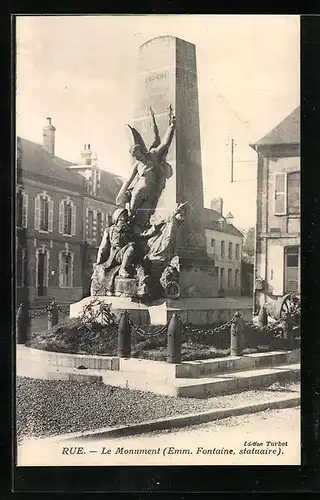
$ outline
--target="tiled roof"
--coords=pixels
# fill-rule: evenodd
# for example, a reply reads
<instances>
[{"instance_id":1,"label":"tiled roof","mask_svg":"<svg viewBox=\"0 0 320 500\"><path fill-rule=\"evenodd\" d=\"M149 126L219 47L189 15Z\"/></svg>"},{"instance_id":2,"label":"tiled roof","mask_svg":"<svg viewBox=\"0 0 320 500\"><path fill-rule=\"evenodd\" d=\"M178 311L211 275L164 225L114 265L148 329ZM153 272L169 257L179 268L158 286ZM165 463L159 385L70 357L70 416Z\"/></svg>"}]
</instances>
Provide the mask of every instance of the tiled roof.
<instances>
[{"instance_id":1,"label":"tiled roof","mask_svg":"<svg viewBox=\"0 0 320 500\"><path fill-rule=\"evenodd\" d=\"M253 145L255 147L271 145L286 144L300 144L300 105L290 114L285 118L275 127L267 134Z\"/></svg>"},{"instance_id":2,"label":"tiled roof","mask_svg":"<svg viewBox=\"0 0 320 500\"><path fill-rule=\"evenodd\" d=\"M116 197L122 185L123 181L120 177L114 174L104 170L100 169L100 183L99 198L101 198L105 201L115 205Z\"/></svg>"},{"instance_id":3,"label":"tiled roof","mask_svg":"<svg viewBox=\"0 0 320 500\"><path fill-rule=\"evenodd\" d=\"M18 158L20 165L23 170L41 175L53 180L59 180L84 188L86 184L85 178L75 171L66 169L74 165L74 163L65 160L59 157L52 157L40 144L18 137L17 140ZM111 204L115 204L115 200L123 181L119 176L101 169L100 170L100 189L98 197Z\"/></svg>"},{"instance_id":4,"label":"tiled roof","mask_svg":"<svg viewBox=\"0 0 320 500\"><path fill-rule=\"evenodd\" d=\"M234 225L226 223L223 229L221 229L221 227L218 221L221 219L222 215L217 211L208 208L204 208L205 228L215 230L229 234L235 235L236 236L243 237L243 235Z\"/></svg>"},{"instance_id":5,"label":"tiled roof","mask_svg":"<svg viewBox=\"0 0 320 500\"><path fill-rule=\"evenodd\" d=\"M84 179L78 174L66 170L66 167L71 165L71 163L58 157L52 157L41 145L23 138L18 137L17 140L18 158L18 162L23 170L41 175L53 180L58 180L82 187L84 186Z\"/></svg>"}]
</instances>

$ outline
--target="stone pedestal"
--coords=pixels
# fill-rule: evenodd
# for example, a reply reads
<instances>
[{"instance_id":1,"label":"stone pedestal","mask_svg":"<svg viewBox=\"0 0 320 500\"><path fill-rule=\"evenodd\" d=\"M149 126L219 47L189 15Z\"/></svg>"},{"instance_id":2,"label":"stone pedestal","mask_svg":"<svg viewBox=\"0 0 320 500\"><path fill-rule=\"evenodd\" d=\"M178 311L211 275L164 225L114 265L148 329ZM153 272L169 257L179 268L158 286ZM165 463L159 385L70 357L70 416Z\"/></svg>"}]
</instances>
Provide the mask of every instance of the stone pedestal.
<instances>
[{"instance_id":1,"label":"stone pedestal","mask_svg":"<svg viewBox=\"0 0 320 500\"><path fill-rule=\"evenodd\" d=\"M137 280L135 279L116 277L115 280L115 296L132 297L136 296L138 291L138 287Z\"/></svg>"},{"instance_id":2,"label":"stone pedestal","mask_svg":"<svg viewBox=\"0 0 320 500\"><path fill-rule=\"evenodd\" d=\"M97 302L104 302L111 305L111 311L119 318L124 311L127 311L135 323L139 325L146 325L150 324L161 325L167 325L173 314L177 313L184 324L203 325L219 323L225 322L232 318L236 311L240 312L245 320L251 321L252 315L252 308L251 299L243 297L235 298L207 298L195 297L191 298L174 300L166 299L159 299L147 304L139 300L125 297L105 296L98 296L94 297L88 297L76 303L70 305L70 317L81 317L85 306L95 301L94 309L99 307ZM97 319L102 322L102 317Z\"/></svg>"},{"instance_id":3,"label":"stone pedestal","mask_svg":"<svg viewBox=\"0 0 320 500\"><path fill-rule=\"evenodd\" d=\"M156 215L165 216L170 215L178 203L188 201L192 209L186 220L182 225L177 236L177 254L181 259L181 274L182 296L191 296L195 293L205 297L218 296L218 281L213 260L207 258L204 222L203 182L202 177L198 90L195 45L175 37L164 36L153 39L140 46L137 88L135 104L134 125L144 139L148 148L153 142L153 127L149 112L149 105L153 109L161 138L168 127L168 106L171 105L176 116L176 131L167 156L167 162L172 168L172 175L167 180L156 209Z\"/></svg>"}]
</instances>

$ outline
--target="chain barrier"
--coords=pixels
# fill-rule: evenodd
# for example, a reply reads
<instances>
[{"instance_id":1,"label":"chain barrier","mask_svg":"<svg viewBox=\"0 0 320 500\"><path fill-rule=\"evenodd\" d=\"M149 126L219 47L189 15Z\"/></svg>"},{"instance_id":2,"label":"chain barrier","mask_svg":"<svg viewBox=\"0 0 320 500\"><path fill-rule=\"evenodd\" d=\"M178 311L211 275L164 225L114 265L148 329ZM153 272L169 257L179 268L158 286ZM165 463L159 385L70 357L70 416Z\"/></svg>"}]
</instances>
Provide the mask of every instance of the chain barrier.
<instances>
[{"instance_id":1,"label":"chain barrier","mask_svg":"<svg viewBox=\"0 0 320 500\"><path fill-rule=\"evenodd\" d=\"M70 307L69 305L65 305L61 304L62 305L57 305L57 310L66 315L69 315L70 311Z\"/></svg>"},{"instance_id":2,"label":"chain barrier","mask_svg":"<svg viewBox=\"0 0 320 500\"><path fill-rule=\"evenodd\" d=\"M202 332L206 334L218 333L227 329L228 328L232 327L231 326L235 321L235 316L232 317L232 318L225 323L214 328L210 328L206 331ZM184 329L190 333L192 333L193 326L191 325L184 325Z\"/></svg>"},{"instance_id":3,"label":"chain barrier","mask_svg":"<svg viewBox=\"0 0 320 500\"><path fill-rule=\"evenodd\" d=\"M29 311L30 320L47 314L51 312L54 308L55 307L61 312L67 315L69 315L69 305L62 305L64 304L59 305L54 302L49 304L46 307L42 308L33 309Z\"/></svg>"},{"instance_id":4,"label":"chain barrier","mask_svg":"<svg viewBox=\"0 0 320 500\"><path fill-rule=\"evenodd\" d=\"M34 318L42 316L48 313L48 307L44 308L32 310L32 312L29 312L30 319L34 319Z\"/></svg>"},{"instance_id":5,"label":"chain barrier","mask_svg":"<svg viewBox=\"0 0 320 500\"><path fill-rule=\"evenodd\" d=\"M169 324L161 326L157 331L148 333L136 324L133 319L129 316L129 322L133 330L133 333L136 333L145 339L151 339L155 337L157 337L166 333Z\"/></svg>"}]
</instances>

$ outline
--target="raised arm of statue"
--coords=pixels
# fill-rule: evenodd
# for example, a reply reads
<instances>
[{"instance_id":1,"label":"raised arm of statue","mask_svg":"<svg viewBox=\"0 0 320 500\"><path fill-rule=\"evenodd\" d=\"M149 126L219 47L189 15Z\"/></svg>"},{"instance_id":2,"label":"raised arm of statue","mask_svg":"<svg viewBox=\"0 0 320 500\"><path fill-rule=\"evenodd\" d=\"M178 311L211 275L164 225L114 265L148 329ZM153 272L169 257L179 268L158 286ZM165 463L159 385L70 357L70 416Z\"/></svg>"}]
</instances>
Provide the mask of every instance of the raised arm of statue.
<instances>
[{"instance_id":1,"label":"raised arm of statue","mask_svg":"<svg viewBox=\"0 0 320 500\"><path fill-rule=\"evenodd\" d=\"M164 160L168 152L174 133L176 121L175 117L172 113L172 110L170 106L169 111L169 125L165 135L164 136L160 144L155 149L154 147L154 151L157 155L160 161Z\"/></svg>"},{"instance_id":2,"label":"raised arm of statue","mask_svg":"<svg viewBox=\"0 0 320 500\"><path fill-rule=\"evenodd\" d=\"M96 262L96 265L100 264L104 262L108 259L110 253L110 249L111 245L110 246L109 230L110 229L106 228L103 235L98 251Z\"/></svg>"},{"instance_id":3,"label":"raised arm of statue","mask_svg":"<svg viewBox=\"0 0 320 500\"><path fill-rule=\"evenodd\" d=\"M135 177L137 173L137 168L138 162L136 162L129 177L124 181L116 198L116 205L119 206L125 206L125 200L126 202L125 195L127 191L127 190L131 184Z\"/></svg>"},{"instance_id":4,"label":"raised arm of statue","mask_svg":"<svg viewBox=\"0 0 320 500\"><path fill-rule=\"evenodd\" d=\"M153 110L150 105L149 111L150 109L150 114L152 118L153 123L154 135L154 140L150 148L151 149L157 148L161 143L161 139L159 133L158 127L156 122Z\"/></svg>"}]
</instances>

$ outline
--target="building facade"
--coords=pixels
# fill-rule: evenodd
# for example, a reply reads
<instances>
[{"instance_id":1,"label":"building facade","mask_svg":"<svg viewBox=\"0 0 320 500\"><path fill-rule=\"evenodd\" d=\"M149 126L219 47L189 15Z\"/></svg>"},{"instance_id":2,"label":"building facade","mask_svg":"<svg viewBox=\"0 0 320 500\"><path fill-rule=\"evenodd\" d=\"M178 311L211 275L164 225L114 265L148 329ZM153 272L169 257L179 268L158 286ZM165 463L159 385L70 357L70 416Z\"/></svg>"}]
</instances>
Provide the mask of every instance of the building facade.
<instances>
[{"instance_id":1,"label":"building facade","mask_svg":"<svg viewBox=\"0 0 320 500\"><path fill-rule=\"evenodd\" d=\"M81 215L83 221L82 230L83 252L83 286L84 296L88 296L90 289L90 279L96 259L98 250L105 227L111 224L112 214L115 208L115 198L120 189L122 182L121 178L104 170L99 167L97 155L91 149L90 144L86 144L81 152L80 161L67 167L68 171L82 176L85 182L86 187L83 202L83 210Z\"/></svg>"},{"instance_id":2,"label":"building facade","mask_svg":"<svg viewBox=\"0 0 320 500\"><path fill-rule=\"evenodd\" d=\"M255 278L254 307L256 313L263 304L289 293L300 292L300 108L297 108L277 126L273 130L252 146L258 154L256 239L255 246Z\"/></svg>"},{"instance_id":3,"label":"building facade","mask_svg":"<svg viewBox=\"0 0 320 500\"><path fill-rule=\"evenodd\" d=\"M82 297L82 260L81 253L82 223L79 215L83 210L84 185L81 177L68 173L65 168L67 162L58 157L52 156L51 150L32 142L18 137L17 144L16 222L16 278L17 302L27 298L32 302L45 301L53 297L60 301L77 300Z\"/></svg>"},{"instance_id":4,"label":"building facade","mask_svg":"<svg viewBox=\"0 0 320 500\"><path fill-rule=\"evenodd\" d=\"M223 203L221 199L212 200L211 209L205 208L205 231L207 247L207 253L210 258L214 259L215 265L218 269L219 283L219 295L237 296L241 294L241 261L243 238L243 234L231 223L229 218L223 216Z\"/></svg>"},{"instance_id":5,"label":"building facade","mask_svg":"<svg viewBox=\"0 0 320 500\"><path fill-rule=\"evenodd\" d=\"M54 298L59 302L74 302L89 294L91 273L104 228L108 222L115 207L115 197L121 184L120 178L98 168L96 155L92 154L90 147L86 146L79 164L74 164L55 156L55 130L49 117L43 131L43 141L42 145L17 137L16 211L16 291L17 303L27 299L34 305L47 302Z\"/></svg>"}]
</instances>

